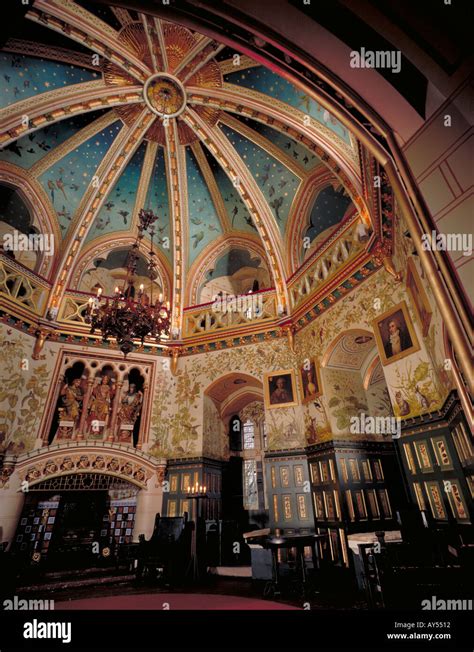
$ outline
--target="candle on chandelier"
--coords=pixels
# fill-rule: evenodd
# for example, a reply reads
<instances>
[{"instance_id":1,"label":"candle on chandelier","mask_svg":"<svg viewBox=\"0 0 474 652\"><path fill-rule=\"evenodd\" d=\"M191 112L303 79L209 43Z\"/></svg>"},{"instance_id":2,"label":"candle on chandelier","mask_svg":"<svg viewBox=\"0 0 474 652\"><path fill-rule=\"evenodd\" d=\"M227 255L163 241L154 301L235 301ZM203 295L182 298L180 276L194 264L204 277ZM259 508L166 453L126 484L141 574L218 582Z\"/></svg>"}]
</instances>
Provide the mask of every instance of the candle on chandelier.
<instances>
[{"instance_id":1,"label":"candle on chandelier","mask_svg":"<svg viewBox=\"0 0 474 652\"><path fill-rule=\"evenodd\" d=\"M144 284L140 284L139 288L141 293L142 292L144 291Z\"/></svg>"},{"instance_id":2,"label":"candle on chandelier","mask_svg":"<svg viewBox=\"0 0 474 652\"><path fill-rule=\"evenodd\" d=\"M187 489L187 493L189 494L191 490L190 486L188 485Z\"/></svg>"},{"instance_id":3,"label":"candle on chandelier","mask_svg":"<svg viewBox=\"0 0 474 652\"><path fill-rule=\"evenodd\" d=\"M158 299L160 303L161 303L163 299L163 295L161 292L159 295L159 299Z\"/></svg>"},{"instance_id":4,"label":"candle on chandelier","mask_svg":"<svg viewBox=\"0 0 474 652\"><path fill-rule=\"evenodd\" d=\"M100 297L102 293L102 288L98 288L97 291L97 297Z\"/></svg>"},{"instance_id":5,"label":"candle on chandelier","mask_svg":"<svg viewBox=\"0 0 474 652\"><path fill-rule=\"evenodd\" d=\"M118 294L119 292L119 288L117 285L114 290L115 294Z\"/></svg>"}]
</instances>

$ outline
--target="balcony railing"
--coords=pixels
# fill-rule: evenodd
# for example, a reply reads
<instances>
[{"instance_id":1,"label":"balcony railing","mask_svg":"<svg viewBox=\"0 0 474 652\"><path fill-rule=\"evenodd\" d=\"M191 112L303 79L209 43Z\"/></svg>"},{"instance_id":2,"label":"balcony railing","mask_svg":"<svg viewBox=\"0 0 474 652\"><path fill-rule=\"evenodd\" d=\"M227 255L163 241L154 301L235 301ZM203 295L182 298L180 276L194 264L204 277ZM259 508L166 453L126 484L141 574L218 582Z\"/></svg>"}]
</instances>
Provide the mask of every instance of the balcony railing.
<instances>
[{"instance_id":1,"label":"balcony railing","mask_svg":"<svg viewBox=\"0 0 474 652\"><path fill-rule=\"evenodd\" d=\"M47 281L37 276L32 272L18 263L4 255L0 255L0 294L7 298L14 303L39 316L43 315L49 289L49 285Z\"/></svg>"},{"instance_id":2,"label":"balcony railing","mask_svg":"<svg viewBox=\"0 0 474 652\"><path fill-rule=\"evenodd\" d=\"M369 233L365 227L361 218L357 216L346 225L342 232L333 235L333 241L324 246L319 254L311 261L303 265L301 270L290 280L289 287L290 298L293 309L298 308L311 295L315 293L325 285L331 278L357 255L363 251L369 238Z\"/></svg>"},{"instance_id":3,"label":"balcony railing","mask_svg":"<svg viewBox=\"0 0 474 652\"><path fill-rule=\"evenodd\" d=\"M242 325L254 326L277 319L277 303L275 291L268 292L226 297L219 297L212 303L185 310L183 322L183 338L189 338L197 335L219 331L229 330Z\"/></svg>"}]
</instances>

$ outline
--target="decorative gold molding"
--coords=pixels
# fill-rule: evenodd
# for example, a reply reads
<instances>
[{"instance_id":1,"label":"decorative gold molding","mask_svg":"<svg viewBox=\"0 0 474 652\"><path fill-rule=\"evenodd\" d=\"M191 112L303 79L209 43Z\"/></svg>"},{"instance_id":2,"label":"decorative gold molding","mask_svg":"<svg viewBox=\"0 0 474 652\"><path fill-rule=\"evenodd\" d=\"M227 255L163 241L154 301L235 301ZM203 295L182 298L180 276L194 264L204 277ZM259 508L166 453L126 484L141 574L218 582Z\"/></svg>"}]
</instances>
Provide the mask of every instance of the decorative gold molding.
<instances>
[{"instance_id":1,"label":"decorative gold molding","mask_svg":"<svg viewBox=\"0 0 474 652\"><path fill-rule=\"evenodd\" d=\"M66 48L18 39L9 39L3 47L4 51L22 54L28 56L43 58L93 70L99 72L103 69L101 65L94 65L92 61L92 57L88 54L77 52Z\"/></svg>"},{"instance_id":2,"label":"decorative gold molding","mask_svg":"<svg viewBox=\"0 0 474 652\"><path fill-rule=\"evenodd\" d=\"M133 104L142 102L141 87L127 86L121 88L106 86L102 80L71 85L67 88L60 88L14 104L0 111L0 145L4 146L36 130L68 117L102 108L108 108L125 104ZM22 120L24 115L28 116L28 122Z\"/></svg>"},{"instance_id":3,"label":"decorative gold molding","mask_svg":"<svg viewBox=\"0 0 474 652\"><path fill-rule=\"evenodd\" d=\"M133 22L132 17L127 9L120 8L118 7L110 6L110 8L113 13L122 26L125 26Z\"/></svg>"},{"instance_id":4,"label":"decorative gold molding","mask_svg":"<svg viewBox=\"0 0 474 652\"><path fill-rule=\"evenodd\" d=\"M255 61L246 55L236 52L235 54L240 57L240 65L234 65L234 59L228 59L219 63L220 68L223 75L229 74L250 68L257 67L261 66L261 64Z\"/></svg>"},{"instance_id":5,"label":"decorative gold molding","mask_svg":"<svg viewBox=\"0 0 474 652\"><path fill-rule=\"evenodd\" d=\"M182 317L184 305L184 297L188 246L185 226L188 222L187 186L185 152L184 148L179 142L176 119L172 119L165 128L166 140L166 167L169 186L170 206L170 220L174 227L173 252L174 268L173 291L171 317L172 336L176 337L180 333L182 326Z\"/></svg>"},{"instance_id":6,"label":"decorative gold molding","mask_svg":"<svg viewBox=\"0 0 474 652\"><path fill-rule=\"evenodd\" d=\"M159 64L157 60L156 53L153 40L154 36L156 39L156 33L153 22L153 19L144 14L140 14L140 18L142 22L151 59L153 72L155 73L159 71Z\"/></svg>"}]
</instances>

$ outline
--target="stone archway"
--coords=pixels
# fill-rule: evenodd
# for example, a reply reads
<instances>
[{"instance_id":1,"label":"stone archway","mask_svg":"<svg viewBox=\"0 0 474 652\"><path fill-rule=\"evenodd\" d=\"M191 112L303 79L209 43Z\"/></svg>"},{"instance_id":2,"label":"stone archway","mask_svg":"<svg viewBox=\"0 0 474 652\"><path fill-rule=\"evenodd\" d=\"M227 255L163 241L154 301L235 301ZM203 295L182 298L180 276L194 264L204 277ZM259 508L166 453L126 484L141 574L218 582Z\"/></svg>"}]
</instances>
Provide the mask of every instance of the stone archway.
<instances>
[{"instance_id":1,"label":"stone archway","mask_svg":"<svg viewBox=\"0 0 474 652\"><path fill-rule=\"evenodd\" d=\"M86 443L71 442L55 446L42 448L19 457L5 457L0 480L0 540L10 544L14 536L24 503L25 495L37 487L64 487L66 477L78 478L75 482L80 489L80 479L92 484L101 478L113 478L120 481L125 481L138 488L136 511L133 539L138 541L138 535L142 533L149 539L153 531L155 515L162 510L163 492L163 484L166 467L166 460L156 458L126 446L114 445L107 442Z\"/></svg>"}]
</instances>

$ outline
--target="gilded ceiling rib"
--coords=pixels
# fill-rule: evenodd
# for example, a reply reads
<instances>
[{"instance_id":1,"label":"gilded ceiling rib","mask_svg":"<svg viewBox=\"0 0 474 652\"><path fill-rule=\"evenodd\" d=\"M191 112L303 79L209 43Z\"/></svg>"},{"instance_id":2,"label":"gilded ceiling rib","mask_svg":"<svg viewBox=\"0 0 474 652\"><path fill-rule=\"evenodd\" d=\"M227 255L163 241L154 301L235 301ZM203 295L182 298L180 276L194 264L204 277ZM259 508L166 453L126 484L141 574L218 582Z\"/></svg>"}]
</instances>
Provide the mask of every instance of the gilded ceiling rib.
<instances>
[{"instance_id":1,"label":"gilded ceiling rib","mask_svg":"<svg viewBox=\"0 0 474 652\"><path fill-rule=\"evenodd\" d=\"M59 88L41 95L32 97L7 107L0 111L0 145L5 146L23 136L68 117L95 110L126 104L134 104L142 102L142 86L113 87L105 85L102 80L91 81L72 85L66 88Z\"/></svg>"},{"instance_id":2,"label":"gilded ceiling rib","mask_svg":"<svg viewBox=\"0 0 474 652\"><path fill-rule=\"evenodd\" d=\"M181 331L184 305L184 294L186 279L185 269L187 262L187 232L185 227L188 223L188 211L185 149L179 142L176 119L171 119L165 129L166 143L166 167L169 186L171 221L170 226L175 225L170 230L174 232L173 247L174 275L173 286L173 295L171 303L171 331L173 337L177 337Z\"/></svg>"},{"instance_id":3,"label":"gilded ceiling rib","mask_svg":"<svg viewBox=\"0 0 474 652\"><path fill-rule=\"evenodd\" d=\"M78 52L62 47L43 44L20 39L9 39L3 48L4 51L34 57L38 57L60 62L97 71L101 71L102 67L93 64L91 55L89 54Z\"/></svg>"},{"instance_id":4,"label":"gilded ceiling rib","mask_svg":"<svg viewBox=\"0 0 474 652\"><path fill-rule=\"evenodd\" d=\"M137 148L154 118L148 111L144 109L131 128L124 127L117 137L96 171L95 178L99 180L97 184L90 184L77 209L62 247L55 282L50 295L48 309L58 307L62 295L66 289L74 258L78 251L81 243L85 238L95 217L103 204L108 194Z\"/></svg>"},{"instance_id":5,"label":"gilded ceiling rib","mask_svg":"<svg viewBox=\"0 0 474 652\"><path fill-rule=\"evenodd\" d=\"M157 36L159 50L161 54L162 59L163 71L168 73L169 69L168 59L165 40L161 20L155 17L154 16L153 20L156 32L156 38Z\"/></svg>"},{"instance_id":6,"label":"gilded ceiling rib","mask_svg":"<svg viewBox=\"0 0 474 652\"><path fill-rule=\"evenodd\" d=\"M40 176L58 161L77 148L93 136L114 123L119 119L114 111L109 111L81 129L61 144L51 150L40 159L29 169L29 173L36 178Z\"/></svg>"},{"instance_id":7,"label":"gilded ceiling rib","mask_svg":"<svg viewBox=\"0 0 474 652\"><path fill-rule=\"evenodd\" d=\"M219 44L215 42L211 42L203 51L190 61L190 63L185 67L180 66L182 81L185 84L195 75L225 47L223 44ZM195 48L202 44L200 41Z\"/></svg>"},{"instance_id":8,"label":"gilded ceiling rib","mask_svg":"<svg viewBox=\"0 0 474 652\"><path fill-rule=\"evenodd\" d=\"M213 43L213 40L207 37L204 37L197 42L194 47L189 50L172 72L176 76L183 78L178 74L190 64L195 63L196 66L199 61L195 62L194 61L201 53L206 48Z\"/></svg>"},{"instance_id":9,"label":"gilded ceiling rib","mask_svg":"<svg viewBox=\"0 0 474 652\"><path fill-rule=\"evenodd\" d=\"M42 25L46 24L50 28L78 42L117 65L130 75L142 82L151 74L151 70L138 58L134 52L125 46L123 41L119 37L119 33L103 21L70 0L61 0L60 4L53 3L49 0L36 0L33 8L26 14L27 18Z\"/></svg>"},{"instance_id":10,"label":"gilded ceiling rib","mask_svg":"<svg viewBox=\"0 0 474 652\"><path fill-rule=\"evenodd\" d=\"M315 143L347 170L348 172L360 186L360 165L357 150L346 143L330 129L302 111L276 99L250 89L245 89L225 82L222 88L211 88L201 89L197 87L187 87L188 103L193 104L211 106L233 113L246 115L253 119L264 123L284 133L289 133L288 129L292 129L297 135L308 138L311 143Z\"/></svg>"},{"instance_id":11,"label":"gilded ceiling rib","mask_svg":"<svg viewBox=\"0 0 474 652\"><path fill-rule=\"evenodd\" d=\"M153 37L156 36L156 33L153 21L153 19L148 17L144 14L140 14L141 20L146 37L148 48L150 55L154 74L159 71L159 66L157 61L156 54L155 45L153 41Z\"/></svg>"},{"instance_id":12,"label":"gilded ceiling rib","mask_svg":"<svg viewBox=\"0 0 474 652\"><path fill-rule=\"evenodd\" d=\"M158 145L156 142L148 141L142 167L133 210L131 223L130 224L130 229L132 232L138 228L138 214L141 208L146 208L146 200L153 171L156 154L158 149Z\"/></svg>"},{"instance_id":13,"label":"gilded ceiling rib","mask_svg":"<svg viewBox=\"0 0 474 652\"><path fill-rule=\"evenodd\" d=\"M222 74L225 75L251 68L261 66L261 64L252 59L246 55L241 54L236 52L234 56L240 57L237 60L233 58L229 59L219 62L219 64Z\"/></svg>"},{"instance_id":14,"label":"gilded ceiling rib","mask_svg":"<svg viewBox=\"0 0 474 652\"><path fill-rule=\"evenodd\" d=\"M113 13L122 26L125 26L134 21L131 16L128 10L118 7L110 6L110 8Z\"/></svg>"},{"instance_id":15,"label":"gilded ceiling rib","mask_svg":"<svg viewBox=\"0 0 474 652\"><path fill-rule=\"evenodd\" d=\"M217 214L224 233L232 232L232 229L222 196L205 155L199 142L196 142L191 145L191 149L196 159L210 193Z\"/></svg>"},{"instance_id":16,"label":"gilded ceiling rib","mask_svg":"<svg viewBox=\"0 0 474 652\"><path fill-rule=\"evenodd\" d=\"M286 272L282 250L282 242L275 221L266 201L252 176L236 151L218 127L211 128L188 106L181 117L191 126L218 161L239 192L250 213L267 252L269 266L272 271L279 303L281 307L289 311L288 291L286 285Z\"/></svg>"}]
</instances>

